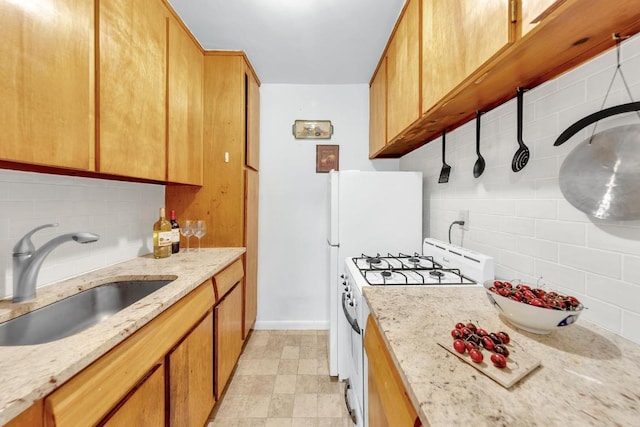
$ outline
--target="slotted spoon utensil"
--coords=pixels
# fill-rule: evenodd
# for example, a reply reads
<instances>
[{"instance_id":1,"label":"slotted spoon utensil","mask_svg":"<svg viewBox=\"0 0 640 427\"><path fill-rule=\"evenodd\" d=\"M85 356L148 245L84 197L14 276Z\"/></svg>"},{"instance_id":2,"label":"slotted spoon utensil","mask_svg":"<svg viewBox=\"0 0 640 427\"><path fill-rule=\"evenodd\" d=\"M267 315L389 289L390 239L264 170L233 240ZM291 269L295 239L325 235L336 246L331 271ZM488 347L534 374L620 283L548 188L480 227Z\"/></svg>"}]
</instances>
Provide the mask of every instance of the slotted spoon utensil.
<instances>
[{"instance_id":1,"label":"slotted spoon utensil","mask_svg":"<svg viewBox=\"0 0 640 427\"><path fill-rule=\"evenodd\" d=\"M445 160L446 142L445 138L446 134L446 130L442 130L442 161L443 165L440 174L439 178L438 183L446 183L448 182L451 169L451 166L447 164Z\"/></svg>"},{"instance_id":2,"label":"slotted spoon utensil","mask_svg":"<svg viewBox=\"0 0 640 427\"><path fill-rule=\"evenodd\" d=\"M523 140L523 94L525 90L519 87L517 89L517 138L519 147L514 156L512 162L512 168L513 172L519 172L526 166L529 160L530 154L528 147L525 144Z\"/></svg>"}]
</instances>

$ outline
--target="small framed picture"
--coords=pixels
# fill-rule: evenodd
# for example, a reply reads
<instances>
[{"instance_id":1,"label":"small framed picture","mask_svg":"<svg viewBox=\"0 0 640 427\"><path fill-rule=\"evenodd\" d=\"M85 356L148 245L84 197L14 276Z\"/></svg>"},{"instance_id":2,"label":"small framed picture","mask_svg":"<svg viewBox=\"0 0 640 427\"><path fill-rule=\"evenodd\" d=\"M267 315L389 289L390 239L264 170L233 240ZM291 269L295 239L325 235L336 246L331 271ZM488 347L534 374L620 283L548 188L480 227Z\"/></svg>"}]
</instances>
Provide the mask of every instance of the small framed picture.
<instances>
[{"instance_id":1,"label":"small framed picture","mask_svg":"<svg viewBox=\"0 0 640 427\"><path fill-rule=\"evenodd\" d=\"M316 173L327 173L332 170L339 171L339 145L316 145Z\"/></svg>"},{"instance_id":2,"label":"small framed picture","mask_svg":"<svg viewBox=\"0 0 640 427\"><path fill-rule=\"evenodd\" d=\"M295 120L294 124L292 128L293 134L296 139L330 139L333 133L333 127L330 120Z\"/></svg>"}]
</instances>

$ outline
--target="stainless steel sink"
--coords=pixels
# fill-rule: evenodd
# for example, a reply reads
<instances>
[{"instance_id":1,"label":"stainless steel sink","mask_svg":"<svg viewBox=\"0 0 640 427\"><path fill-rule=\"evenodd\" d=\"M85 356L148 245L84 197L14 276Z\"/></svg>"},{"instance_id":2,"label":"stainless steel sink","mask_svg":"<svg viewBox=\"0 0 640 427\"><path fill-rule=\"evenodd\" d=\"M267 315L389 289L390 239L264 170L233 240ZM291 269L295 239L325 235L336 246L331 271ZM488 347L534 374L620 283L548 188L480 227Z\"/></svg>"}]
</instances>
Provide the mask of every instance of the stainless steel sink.
<instances>
[{"instance_id":1,"label":"stainless steel sink","mask_svg":"<svg viewBox=\"0 0 640 427\"><path fill-rule=\"evenodd\" d=\"M174 280L132 280L107 283L84 291L0 324L0 346L11 346L40 344L53 341L73 335L90 327L168 284Z\"/></svg>"}]
</instances>

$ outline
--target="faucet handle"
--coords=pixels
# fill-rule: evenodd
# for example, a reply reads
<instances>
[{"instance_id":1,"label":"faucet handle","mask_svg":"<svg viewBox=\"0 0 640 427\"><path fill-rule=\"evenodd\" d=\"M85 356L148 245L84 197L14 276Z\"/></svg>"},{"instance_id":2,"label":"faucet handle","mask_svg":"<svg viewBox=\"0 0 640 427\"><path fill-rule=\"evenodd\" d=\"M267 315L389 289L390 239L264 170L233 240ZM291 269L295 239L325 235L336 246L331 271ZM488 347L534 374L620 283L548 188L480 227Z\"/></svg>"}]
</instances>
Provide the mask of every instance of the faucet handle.
<instances>
[{"instance_id":1,"label":"faucet handle","mask_svg":"<svg viewBox=\"0 0 640 427\"><path fill-rule=\"evenodd\" d=\"M36 232L42 229L52 227L58 227L59 223L52 223L39 226L33 229L23 236L16 244L13 249L13 254L26 254L35 252L35 247L31 240L31 236Z\"/></svg>"}]
</instances>

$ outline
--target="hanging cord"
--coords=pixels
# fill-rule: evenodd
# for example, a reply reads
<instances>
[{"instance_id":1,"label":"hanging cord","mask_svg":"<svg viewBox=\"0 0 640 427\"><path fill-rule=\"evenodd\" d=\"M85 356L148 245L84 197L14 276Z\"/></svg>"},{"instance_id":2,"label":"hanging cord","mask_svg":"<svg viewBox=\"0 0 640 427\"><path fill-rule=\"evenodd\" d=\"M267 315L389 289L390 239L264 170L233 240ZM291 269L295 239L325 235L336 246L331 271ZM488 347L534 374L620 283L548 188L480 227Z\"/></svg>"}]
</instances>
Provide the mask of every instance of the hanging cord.
<instances>
[{"instance_id":1,"label":"hanging cord","mask_svg":"<svg viewBox=\"0 0 640 427\"><path fill-rule=\"evenodd\" d=\"M464 226L465 222L466 221L455 221L450 224L448 235L450 245L451 243L451 232L453 225L457 225Z\"/></svg>"},{"instance_id":2,"label":"hanging cord","mask_svg":"<svg viewBox=\"0 0 640 427\"><path fill-rule=\"evenodd\" d=\"M599 110L603 109L616 77L617 74L620 74L620 76L631 102L633 102L633 98L628 84L621 67L620 56L621 46L621 42L629 38L631 36L621 36L615 32L612 37L616 42L616 68L609 85L601 106ZM589 140L590 145L595 134L597 128L598 122L596 122ZM640 111L635 112L640 119Z\"/></svg>"}]
</instances>

